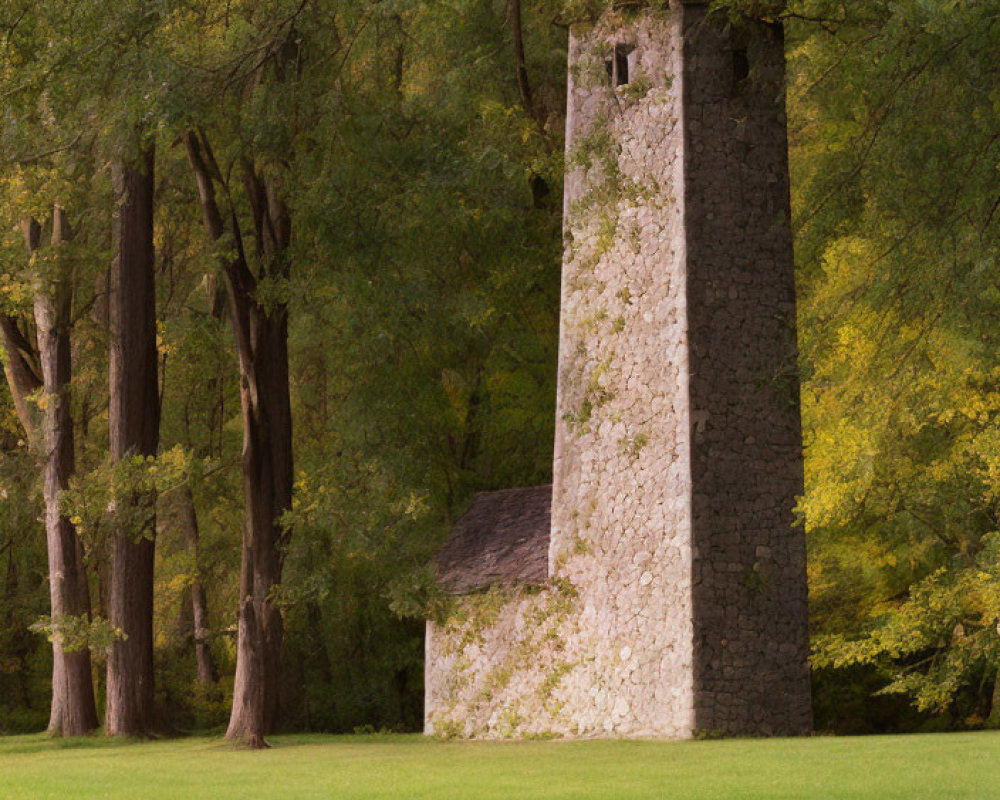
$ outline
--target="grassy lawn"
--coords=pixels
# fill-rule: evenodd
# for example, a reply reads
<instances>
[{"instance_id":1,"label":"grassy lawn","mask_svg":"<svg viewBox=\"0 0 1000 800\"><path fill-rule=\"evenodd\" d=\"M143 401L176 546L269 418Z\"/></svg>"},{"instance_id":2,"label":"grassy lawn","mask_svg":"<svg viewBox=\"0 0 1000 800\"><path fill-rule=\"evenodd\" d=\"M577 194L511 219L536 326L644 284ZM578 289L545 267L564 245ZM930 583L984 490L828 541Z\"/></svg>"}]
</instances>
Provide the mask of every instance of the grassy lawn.
<instances>
[{"instance_id":1,"label":"grassy lawn","mask_svg":"<svg viewBox=\"0 0 1000 800\"><path fill-rule=\"evenodd\" d=\"M99 739L60 741L38 736L0 737L0 798L143 798L209 798L213 800L303 798L426 798L430 800L528 800L544 798L608 800L758 798L935 798L1000 798L1000 732L885 737L667 742L650 741L447 743L414 736L275 736L271 750L256 752L235 749L215 739L197 738L138 743L109 742Z\"/></svg>"}]
</instances>

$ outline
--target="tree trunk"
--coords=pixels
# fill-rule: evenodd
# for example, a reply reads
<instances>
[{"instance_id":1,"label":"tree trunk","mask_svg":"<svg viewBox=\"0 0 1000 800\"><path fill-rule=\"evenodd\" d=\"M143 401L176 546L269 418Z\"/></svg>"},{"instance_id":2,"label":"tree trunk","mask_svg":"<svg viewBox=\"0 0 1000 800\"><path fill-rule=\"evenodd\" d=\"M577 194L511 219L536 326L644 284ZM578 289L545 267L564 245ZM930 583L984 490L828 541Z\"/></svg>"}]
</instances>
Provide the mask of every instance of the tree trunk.
<instances>
[{"instance_id":1,"label":"tree trunk","mask_svg":"<svg viewBox=\"0 0 1000 800\"><path fill-rule=\"evenodd\" d=\"M516 74L519 92L522 103L527 113L536 121L541 122L537 117L530 84L528 77L523 39L523 30L521 14L521 0L509 0L508 10L510 19L514 52Z\"/></svg>"},{"instance_id":2,"label":"tree trunk","mask_svg":"<svg viewBox=\"0 0 1000 800\"><path fill-rule=\"evenodd\" d=\"M291 507L293 472L287 341L288 309L282 302L264 309L256 299L257 280L250 270L237 216L229 213L237 254L225 262L230 315L235 336L240 367L242 416L244 436L243 467L245 509L238 622L237 662L232 711L226 737L262 748L277 713L283 621L273 593L280 583L286 534L279 520ZM276 184L261 177L250 160L244 163L245 188L253 214L255 239L262 272L267 278L288 279L287 253L290 237L290 222ZM223 179L204 136L191 131L183 137L188 157L196 178L205 228L212 242L223 236L224 222L215 197L214 181Z\"/></svg>"},{"instance_id":3,"label":"tree trunk","mask_svg":"<svg viewBox=\"0 0 1000 800\"><path fill-rule=\"evenodd\" d=\"M206 592L200 578L199 553L199 532L197 514L193 494L189 485L185 484L179 489L183 527L186 547L193 558L195 573L190 589L190 595L192 610L193 632L197 669L197 678L200 684L213 684L219 681L218 671L208 641L210 632Z\"/></svg>"},{"instance_id":4,"label":"tree trunk","mask_svg":"<svg viewBox=\"0 0 1000 800\"><path fill-rule=\"evenodd\" d=\"M89 648L64 649L59 627L64 617L89 617L91 609L81 543L70 520L59 511L59 492L67 489L75 467L74 441L70 394L72 373L70 336L72 300L72 277L65 264L59 263L59 272L51 286L42 286L33 304L46 400L42 420L44 443L44 497L53 637L53 681L49 733L66 736L81 736L98 727ZM69 239L69 230L64 211L56 206L53 221L52 244L56 246Z\"/></svg>"},{"instance_id":5,"label":"tree trunk","mask_svg":"<svg viewBox=\"0 0 1000 800\"><path fill-rule=\"evenodd\" d=\"M137 164L113 165L113 182L118 205L114 228L115 256L110 275L110 388L109 431L111 458L114 463L137 456L155 456L158 443L159 414L155 314L155 272L153 238L154 150L149 146ZM155 723L152 627L155 503L150 493L133 491L117 498L119 517L114 534L109 605L110 622L126 635L114 642L107 664L106 734L140 736L151 732Z\"/></svg>"},{"instance_id":6,"label":"tree trunk","mask_svg":"<svg viewBox=\"0 0 1000 800\"><path fill-rule=\"evenodd\" d=\"M226 736L230 739L245 740L253 746L264 746L264 736L272 729L277 709L283 624L273 593L281 579L284 533L278 520L291 506L292 472L291 419L288 386L287 333L287 311L283 308L272 310L270 316L254 304L249 313L251 347L240 351L241 375L241 398L244 429L243 472L246 514L242 550L236 673L232 714Z\"/></svg>"}]
</instances>

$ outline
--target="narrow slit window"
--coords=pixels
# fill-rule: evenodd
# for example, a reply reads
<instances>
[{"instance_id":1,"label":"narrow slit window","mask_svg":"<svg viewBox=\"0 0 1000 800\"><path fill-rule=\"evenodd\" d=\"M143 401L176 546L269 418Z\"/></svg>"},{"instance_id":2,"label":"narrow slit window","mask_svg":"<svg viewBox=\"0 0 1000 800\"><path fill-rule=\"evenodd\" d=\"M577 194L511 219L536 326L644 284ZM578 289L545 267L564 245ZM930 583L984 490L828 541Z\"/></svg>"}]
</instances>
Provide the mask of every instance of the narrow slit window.
<instances>
[{"instance_id":1,"label":"narrow slit window","mask_svg":"<svg viewBox=\"0 0 1000 800\"><path fill-rule=\"evenodd\" d=\"M750 72L750 64L746 48L737 48L732 51L734 84L738 85L745 81L749 76Z\"/></svg>"},{"instance_id":2,"label":"narrow slit window","mask_svg":"<svg viewBox=\"0 0 1000 800\"><path fill-rule=\"evenodd\" d=\"M630 73L635 72L635 55L633 46L624 44L615 44L610 54L605 60L605 67L608 77L609 84L613 87L619 87L627 85L630 80Z\"/></svg>"},{"instance_id":3,"label":"narrow slit window","mask_svg":"<svg viewBox=\"0 0 1000 800\"><path fill-rule=\"evenodd\" d=\"M623 86L629 84L629 61L628 56L631 49L623 45L619 44L615 46L614 56L615 66L615 71L614 86Z\"/></svg>"}]
</instances>

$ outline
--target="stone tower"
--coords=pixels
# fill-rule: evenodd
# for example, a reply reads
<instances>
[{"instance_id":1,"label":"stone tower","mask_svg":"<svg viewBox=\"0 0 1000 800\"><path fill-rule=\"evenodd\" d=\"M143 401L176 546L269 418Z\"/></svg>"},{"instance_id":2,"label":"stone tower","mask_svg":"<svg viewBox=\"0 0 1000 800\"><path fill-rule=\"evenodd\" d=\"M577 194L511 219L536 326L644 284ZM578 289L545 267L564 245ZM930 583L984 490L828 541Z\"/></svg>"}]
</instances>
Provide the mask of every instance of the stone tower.
<instances>
[{"instance_id":1,"label":"stone tower","mask_svg":"<svg viewBox=\"0 0 1000 800\"><path fill-rule=\"evenodd\" d=\"M699 731L739 734L802 734L811 728L804 534L792 514L803 483L796 355L794 275L790 228L781 27L748 20L735 24L709 17L704 2L675 2L668 8L613 12L571 31L558 411L553 491L534 489L480 495L438 559L446 585L461 593L451 618L427 624L427 731L478 736L501 736L548 732L566 735L689 736ZM537 552L548 552L547 575L539 575Z\"/></svg>"}]
</instances>

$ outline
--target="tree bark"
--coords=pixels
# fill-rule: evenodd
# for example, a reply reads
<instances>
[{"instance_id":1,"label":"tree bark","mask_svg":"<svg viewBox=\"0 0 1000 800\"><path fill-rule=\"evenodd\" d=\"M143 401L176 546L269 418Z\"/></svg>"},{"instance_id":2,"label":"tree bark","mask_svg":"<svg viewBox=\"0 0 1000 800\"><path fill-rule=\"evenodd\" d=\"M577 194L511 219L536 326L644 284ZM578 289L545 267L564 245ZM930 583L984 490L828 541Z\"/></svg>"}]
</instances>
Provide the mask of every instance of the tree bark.
<instances>
[{"instance_id":1,"label":"tree bark","mask_svg":"<svg viewBox=\"0 0 1000 800\"><path fill-rule=\"evenodd\" d=\"M89 648L76 648L71 652L64 651L59 627L67 617L89 617L91 607L82 546L70 521L59 513L58 492L67 487L75 465L71 409L69 393L72 373L70 344L72 277L62 263L51 285L42 285L36 295L34 311L38 336L37 346L11 315L0 316L0 329L7 355L4 367L17 413L44 475L44 497L53 645L52 694L48 731L53 735L80 736L98 727ZM40 245L42 227L31 217L22 220L22 230L29 257ZM69 229L63 209L56 207L53 222L52 243L54 247L69 239ZM47 400L42 411L28 399L30 395L42 389Z\"/></svg>"},{"instance_id":2,"label":"tree bark","mask_svg":"<svg viewBox=\"0 0 1000 800\"><path fill-rule=\"evenodd\" d=\"M239 356L244 443L242 459L245 507L238 620L237 662L232 711L226 737L258 747L266 746L265 737L271 730L277 713L283 621L273 593L280 583L287 533L280 524L280 517L291 508L293 472L287 338L288 312L284 302L261 306L256 299L257 280L249 268L238 219L232 212L230 218L237 256L225 261L230 315ZM288 275L287 249L290 241L290 223L276 183L263 178L249 160L244 163L245 190L253 213L255 242L263 276L285 280ZM216 199L213 181L222 179L204 137L190 131L184 138L188 159L196 178L206 231L213 242L222 236L224 223Z\"/></svg>"},{"instance_id":3,"label":"tree bark","mask_svg":"<svg viewBox=\"0 0 1000 800\"><path fill-rule=\"evenodd\" d=\"M515 67L519 93L522 105L527 114L533 119L548 151L552 152L554 144L546 128L545 113L541 105L535 102L527 70L523 33L521 0L508 0L508 12L511 25ZM533 207L539 209L544 207L551 191L546 180L534 170L529 177L529 186L532 193Z\"/></svg>"},{"instance_id":4,"label":"tree bark","mask_svg":"<svg viewBox=\"0 0 1000 800\"><path fill-rule=\"evenodd\" d=\"M284 532L279 523L280 516L291 507L292 472L291 423L287 368L287 310L275 308L269 317L256 306L250 311L252 348L245 359L241 356L241 398L244 429L243 471L246 515L242 550L237 655L233 708L227 733L229 739L247 740L252 746L264 745L264 736L272 730L277 708L283 622L273 594L281 579Z\"/></svg>"},{"instance_id":5,"label":"tree bark","mask_svg":"<svg viewBox=\"0 0 1000 800\"><path fill-rule=\"evenodd\" d=\"M89 618L91 610L89 590L83 559L83 549L73 525L59 509L59 492L67 489L75 467L74 438L70 396L72 372L71 351L72 274L65 264L57 261L58 271L50 285L41 287L36 296L34 307L40 360L46 401L42 417L44 444L44 498L51 606L53 659L52 703L48 730L52 735L81 736L97 728L98 722L93 688L90 649L86 647L65 650L59 628L65 617ZM52 244L56 248L71 237L64 210L57 206L54 210Z\"/></svg>"},{"instance_id":6,"label":"tree bark","mask_svg":"<svg viewBox=\"0 0 1000 800\"><path fill-rule=\"evenodd\" d=\"M115 257L110 274L109 308L110 324L110 390L109 429L111 460L116 463L137 456L155 456L158 444L159 413L155 313L155 273L153 236L154 154L151 145L135 164L113 164L113 182L118 206L114 226ZM117 498L119 517L114 534L109 605L110 622L126 635L114 642L107 664L106 734L143 736L155 727L152 629L155 522L155 499L149 492L131 491Z\"/></svg>"},{"instance_id":7,"label":"tree bark","mask_svg":"<svg viewBox=\"0 0 1000 800\"><path fill-rule=\"evenodd\" d=\"M521 11L521 0L509 0L509 12L512 34L517 82L522 104L530 117L538 121L527 71L526 60L523 38L523 31Z\"/></svg>"}]
</instances>

